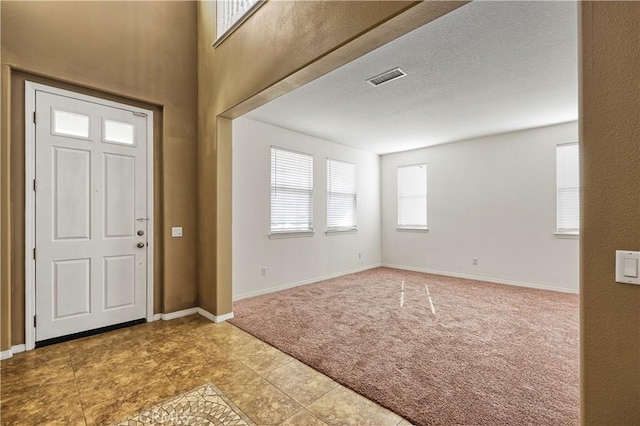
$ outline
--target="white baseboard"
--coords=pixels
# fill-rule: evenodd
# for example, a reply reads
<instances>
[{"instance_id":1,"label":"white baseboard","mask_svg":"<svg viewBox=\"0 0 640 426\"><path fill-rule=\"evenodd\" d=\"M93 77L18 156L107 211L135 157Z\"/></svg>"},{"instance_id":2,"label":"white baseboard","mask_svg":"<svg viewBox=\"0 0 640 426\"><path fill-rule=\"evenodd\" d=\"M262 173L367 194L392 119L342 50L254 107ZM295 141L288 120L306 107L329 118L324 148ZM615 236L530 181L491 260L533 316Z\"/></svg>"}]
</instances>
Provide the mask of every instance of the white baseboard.
<instances>
[{"instance_id":1,"label":"white baseboard","mask_svg":"<svg viewBox=\"0 0 640 426\"><path fill-rule=\"evenodd\" d=\"M276 292L300 286L310 284L359 272L380 267L382 264L375 264L355 269L313 278L306 280L280 285L252 292L248 292L233 296L233 301L236 301L257 296Z\"/></svg>"},{"instance_id":2,"label":"white baseboard","mask_svg":"<svg viewBox=\"0 0 640 426\"><path fill-rule=\"evenodd\" d=\"M11 350L12 354L15 354L20 353L26 351L26 345L24 344L18 344L20 345L16 345L12 346Z\"/></svg>"},{"instance_id":3,"label":"white baseboard","mask_svg":"<svg viewBox=\"0 0 640 426\"><path fill-rule=\"evenodd\" d=\"M189 308L187 309L186 309L169 313L164 313L160 314L161 319L164 320L170 320L195 314L198 313L198 308Z\"/></svg>"},{"instance_id":4,"label":"white baseboard","mask_svg":"<svg viewBox=\"0 0 640 426\"><path fill-rule=\"evenodd\" d=\"M213 322L218 322L217 319L217 317L209 312L199 307L197 309L198 314L208 319Z\"/></svg>"},{"instance_id":5,"label":"white baseboard","mask_svg":"<svg viewBox=\"0 0 640 426\"><path fill-rule=\"evenodd\" d=\"M433 274L480 281L494 283L510 285L529 288L559 292L573 294L578 294L578 290L544 285L496 278L479 276L457 273L427 269L401 265L386 264L383 262L382 267L418 272Z\"/></svg>"},{"instance_id":6,"label":"white baseboard","mask_svg":"<svg viewBox=\"0 0 640 426\"><path fill-rule=\"evenodd\" d=\"M170 320L191 315L198 314L206 318L215 323L220 323L233 318L234 316L233 312L217 316L199 307L195 307L165 314L154 314L154 320Z\"/></svg>"},{"instance_id":7,"label":"white baseboard","mask_svg":"<svg viewBox=\"0 0 640 426\"><path fill-rule=\"evenodd\" d=\"M215 323L220 323L233 318L234 317L234 313L232 312L225 314L217 316L203 309L198 307L197 309L199 314L204 317Z\"/></svg>"},{"instance_id":8,"label":"white baseboard","mask_svg":"<svg viewBox=\"0 0 640 426\"><path fill-rule=\"evenodd\" d=\"M18 344L20 345L15 345L10 348L12 349L5 350L0 352L0 360L10 359L13 355L18 353L23 352L27 349L25 344Z\"/></svg>"}]
</instances>

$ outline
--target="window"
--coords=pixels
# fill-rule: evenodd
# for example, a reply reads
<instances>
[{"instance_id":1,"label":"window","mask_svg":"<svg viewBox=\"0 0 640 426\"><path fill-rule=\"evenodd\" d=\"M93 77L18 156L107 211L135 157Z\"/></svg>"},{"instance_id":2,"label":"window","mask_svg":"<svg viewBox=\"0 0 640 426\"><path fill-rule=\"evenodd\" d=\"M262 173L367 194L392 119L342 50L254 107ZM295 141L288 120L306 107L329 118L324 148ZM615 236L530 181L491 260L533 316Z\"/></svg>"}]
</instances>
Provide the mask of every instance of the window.
<instances>
[{"instance_id":1,"label":"window","mask_svg":"<svg viewBox=\"0 0 640 426\"><path fill-rule=\"evenodd\" d=\"M135 129L133 124L103 119L103 129L104 133L103 137L103 141L108 142L120 143L129 145L133 145L135 141L134 139Z\"/></svg>"},{"instance_id":2,"label":"window","mask_svg":"<svg viewBox=\"0 0 640 426\"><path fill-rule=\"evenodd\" d=\"M310 155L274 147L271 147L271 233L300 233L313 231L312 205L313 185L313 157Z\"/></svg>"},{"instance_id":3,"label":"window","mask_svg":"<svg viewBox=\"0 0 640 426\"><path fill-rule=\"evenodd\" d=\"M246 20L260 5L264 3L264 0L216 0L216 12L217 16L216 27L216 41L214 45L218 44Z\"/></svg>"},{"instance_id":4,"label":"window","mask_svg":"<svg viewBox=\"0 0 640 426\"><path fill-rule=\"evenodd\" d=\"M557 159L556 193L557 195L557 232L561 234L577 234L579 230L579 149L577 143L566 144L558 145L556 149Z\"/></svg>"},{"instance_id":5,"label":"window","mask_svg":"<svg viewBox=\"0 0 640 426\"><path fill-rule=\"evenodd\" d=\"M345 162L331 159L327 159L327 232L348 231L357 230L357 210L356 175L355 177L356 168L355 164Z\"/></svg>"},{"instance_id":6,"label":"window","mask_svg":"<svg viewBox=\"0 0 640 426\"><path fill-rule=\"evenodd\" d=\"M427 171L426 164L417 164L419 165L399 166L397 170L398 217L397 223L398 229L406 229L427 230Z\"/></svg>"},{"instance_id":7,"label":"window","mask_svg":"<svg viewBox=\"0 0 640 426\"><path fill-rule=\"evenodd\" d=\"M89 138L90 130L90 117L85 115L79 114L58 110L53 110L53 124L54 134L64 135L74 137Z\"/></svg>"}]
</instances>

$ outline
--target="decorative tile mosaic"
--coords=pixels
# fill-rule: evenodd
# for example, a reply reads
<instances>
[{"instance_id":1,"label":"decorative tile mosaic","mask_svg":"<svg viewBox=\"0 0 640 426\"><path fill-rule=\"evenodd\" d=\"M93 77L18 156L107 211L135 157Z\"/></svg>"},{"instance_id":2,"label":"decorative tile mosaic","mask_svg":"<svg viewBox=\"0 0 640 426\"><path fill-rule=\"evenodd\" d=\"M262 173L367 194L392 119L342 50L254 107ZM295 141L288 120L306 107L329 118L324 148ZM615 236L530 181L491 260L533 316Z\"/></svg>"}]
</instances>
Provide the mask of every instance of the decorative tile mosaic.
<instances>
[{"instance_id":1,"label":"decorative tile mosaic","mask_svg":"<svg viewBox=\"0 0 640 426\"><path fill-rule=\"evenodd\" d=\"M209 383L177 396L165 402L158 404L116 424L118 426L167 425L190 425L203 426L207 425L224 426L256 426L253 422L241 411L219 390Z\"/></svg>"}]
</instances>

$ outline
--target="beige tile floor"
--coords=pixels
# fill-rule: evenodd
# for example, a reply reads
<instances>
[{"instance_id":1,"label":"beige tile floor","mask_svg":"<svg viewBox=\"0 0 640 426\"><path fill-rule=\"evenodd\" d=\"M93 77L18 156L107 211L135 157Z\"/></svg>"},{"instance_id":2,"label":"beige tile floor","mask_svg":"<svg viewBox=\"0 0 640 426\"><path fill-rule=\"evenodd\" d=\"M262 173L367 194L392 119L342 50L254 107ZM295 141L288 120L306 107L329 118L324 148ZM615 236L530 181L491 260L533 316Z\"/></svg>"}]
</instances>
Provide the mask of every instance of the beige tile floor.
<instances>
[{"instance_id":1,"label":"beige tile floor","mask_svg":"<svg viewBox=\"0 0 640 426\"><path fill-rule=\"evenodd\" d=\"M410 424L390 411L340 385L329 378L228 323L215 324L197 315L169 321L158 321L22 353L0 363L0 419L2 424L108 424L132 415L159 402L208 382L216 386L258 425L347 425L404 426Z\"/></svg>"}]
</instances>

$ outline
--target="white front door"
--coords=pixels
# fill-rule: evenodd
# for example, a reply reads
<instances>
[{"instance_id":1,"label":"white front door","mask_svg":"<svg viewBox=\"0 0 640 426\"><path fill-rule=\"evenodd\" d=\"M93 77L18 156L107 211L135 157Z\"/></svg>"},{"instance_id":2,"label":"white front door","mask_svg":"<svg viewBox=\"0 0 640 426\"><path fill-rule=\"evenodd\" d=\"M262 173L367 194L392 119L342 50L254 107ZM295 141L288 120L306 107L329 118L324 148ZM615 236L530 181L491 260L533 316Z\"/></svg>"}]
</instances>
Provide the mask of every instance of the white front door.
<instances>
[{"instance_id":1,"label":"white front door","mask_svg":"<svg viewBox=\"0 0 640 426\"><path fill-rule=\"evenodd\" d=\"M35 274L36 342L48 339L144 318L147 312L147 264L148 260L147 237L152 230L148 229L147 180L147 116L127 110L124 104L122 109L83 99L35 90Z\"/></svg>"}]
</instances>

